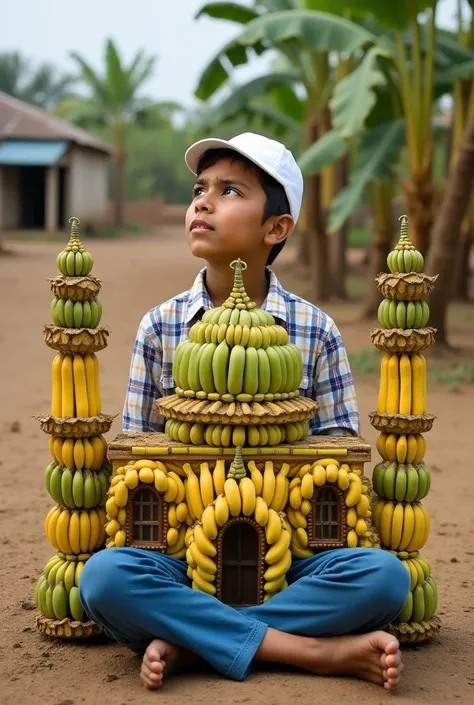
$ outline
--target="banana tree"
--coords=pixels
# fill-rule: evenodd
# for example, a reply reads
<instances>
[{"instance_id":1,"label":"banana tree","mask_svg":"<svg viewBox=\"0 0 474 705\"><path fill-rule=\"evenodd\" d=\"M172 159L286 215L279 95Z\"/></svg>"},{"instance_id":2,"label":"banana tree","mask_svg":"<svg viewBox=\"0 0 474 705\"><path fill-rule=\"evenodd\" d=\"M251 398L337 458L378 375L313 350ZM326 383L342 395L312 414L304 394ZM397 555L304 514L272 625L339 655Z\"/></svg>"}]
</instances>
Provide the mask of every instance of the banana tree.
<instances>
[{"instance_id":1,"label":"banana tree","mask_svg":"<svg viewBox=\"0 0 474 705\"><path fill-rule=\"evenodd\" d=\"M71 101L62 109L68 112L71 120L84 124L102 124L111 128L115 148L114 159L115 182L114 187L114 213L115 225L120 228L124 223L124 171L126 159L126 142L128 125L138 121L156 120L157 105L139 97L139 92L143 85L151 76L154 68L155 58L145 56L144 51L138 51L128 67L123 63L115 43L110 39L106 41L105 54L105 65L103 73L96 72L79 54L73 52L72 56L81 71L80 78L90 91L85 101Z\"/></svg>"},{"instance_id":2,"label":"banana tree","mask_svg":"<svg viewBox=\"0 0 474 705\"><path fill-rule=\"evenodd\" d=\"M236 89L215 109L214 120L221 122L249 108L256 96L271 95L286 120L304 121L303 136L304 146L308 147L328 133L331 128L331 118L328 106L334 80L330 59L331 52L345 53L344 74L350 66L348 59L376 42L377 37L366 29L341 17L306 9L298 9L302 3L298 0L266 0L257 4L268 11L259 15L258 10L248 10L241 15L237 3L211 3L203 7L198 14L233 20L244 26L241 33L214 57L201 76L195 95L206 101L228 81L232 68L251 60L252 55L275 49L286 58L291 69L265 74ZM310 174L307 179L305 220L311 230L307 240L310 250L306 259L311 262L313 287L312 296L322 301L329 297L331 289L324 208L334 197L334 174L328 168L330 161L319 172ZM365 95L371 105L371 94L379 79L377 72L371 70L378 54L385 50L378 48L372 51L366 65Z\"/></svg>"}]
</instances>

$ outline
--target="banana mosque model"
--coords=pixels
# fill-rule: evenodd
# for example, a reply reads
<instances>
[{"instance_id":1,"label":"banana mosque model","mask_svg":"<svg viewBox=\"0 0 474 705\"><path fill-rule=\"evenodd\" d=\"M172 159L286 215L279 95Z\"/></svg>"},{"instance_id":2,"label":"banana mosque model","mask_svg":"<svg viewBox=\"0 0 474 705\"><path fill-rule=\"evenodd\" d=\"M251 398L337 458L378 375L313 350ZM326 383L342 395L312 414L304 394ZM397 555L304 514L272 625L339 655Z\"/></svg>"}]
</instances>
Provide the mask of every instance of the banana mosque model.
<instances>
[{"instance_id":1,"label":"banana mosque model","mask_svg":"<svg viewBox=\"0 0 474 705\"><path fill-rule=\"evenodd\" d=\"M37 417L50 439L51 462L46 469L45 486L54 503L45 520L45 532L56 553L46 564L35 587L38 629L50 637L86 637L101 633L101 627L87 620L77 594L82 567L93 552L113 547L129 546L163 552L187 563L191 585L235 607L262 603L287 588L286 576L293 561L328 548L361 547L389 550L401 559L411 577L410 591L399 621L388 628L403 641L424 641L438 632L440 623L436 616L437 588L428 562L418 553L429 537L429 516L421 501L429 492L431 474L423 462L426 449L424 435L434 423L426 408L426 363L422 351L433 343L435 330L427 327L429 311L426 301L436 278L422 274L423 259L408 239L406 218L403 222L400 240L388 259L390 274L380 274L376 282L384 298L378 311L382 328L372 331L373 344L383 352L377 410L370 415L372 425L380 431L376 446L382 460L374 469L373 486L363 467L371 458L371 447L360 437L308 436L308 422L317 412L317 403L298 394L304 367L299 349L289 342L286 330L248 298L244 283L245 262L233 261L234 286L223 306L206 311L176 349L173 364L175 394L156 400L157 409L166 420L165 433L121 433L107 445L102 435L110 429L113 418L101 412L98 352L107 345L108 330L99 327L102 309L98 296L101 282L90 274L94 261L80 241L77 218L72 218L71 239L57 261L60 274L51 280L53 325L45 326L45 343L58 352L52 362L52 413ZM239 570L239 561L245 560L246 571Z\"/></svg>"}]
</instances>

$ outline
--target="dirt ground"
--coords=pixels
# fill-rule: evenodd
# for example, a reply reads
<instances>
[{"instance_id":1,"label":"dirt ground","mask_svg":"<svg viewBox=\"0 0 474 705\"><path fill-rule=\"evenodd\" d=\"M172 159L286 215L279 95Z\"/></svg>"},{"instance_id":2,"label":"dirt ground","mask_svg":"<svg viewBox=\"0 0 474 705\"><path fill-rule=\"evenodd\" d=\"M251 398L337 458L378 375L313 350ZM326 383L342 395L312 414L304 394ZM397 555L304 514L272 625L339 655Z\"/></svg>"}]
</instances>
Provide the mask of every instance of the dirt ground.
<instances>
[{"instance_id":1,"label":"dirt ground","mask_svg":"<svg viewBox=\"0 0 474 705\"><path fill-rule=\"evenodd\" d=\"M372 685L347 679L327 679L275 669L255 672L245 683L234 683L210 672L169 679L160 693L144 691L138 680L139 661L131 653L111 643L68 643L47 639L36 631L33 599L33 585L45 562L54 552L44 536L43 520L52 503L43 486L43 472L49 458L46 439L32 415L47 411L50 403L50 364L53 353L43 342L42 325L49 321L50 290L46 278L54 275L58 243L10 243L12 254L0 258L0 358L2 371L0 389L0 469L2 484L0 512L1 570L0 700L7 705L99 705L136 705L159 700L171 705L191 700L195 703L285 705L291 702L315 702L319 705L337 705L349 699L352 703L384 703L392 696ZM471 665L474 646L474 547L467 539L474 529L472 467L472 417L474 409L473 386L454 394L445 387L429 389L429 408L438 418L433 432L429 434L427 462L433 471L432 490L425 503L432 516L432 534L424 552L439 582L440 608L443 630L430 644L405 651L406 669L397 697L399 703L474 703L474 676ZM94 273L103 280L104 324L111 328L109 348L101 353L103 409L108 413L121 413L133 340L139 319L147 309L188 287L202 263L192 259L179 233L172 233L88 243L96 261ZM349 349L365 348L369 343L368 326L354 323L357 307L330 307L329 312L335 316ZM374 408L377 382L356 379L362 419L362 433L373 444L376 434L367 422L367 413ZM455 339L474 346L474 331L467 328L456 324ZM283 267L282 282L290 284L293 270ZM120 415L108 436L112 439L120 430Z\"/></svg>"}]
</instances>

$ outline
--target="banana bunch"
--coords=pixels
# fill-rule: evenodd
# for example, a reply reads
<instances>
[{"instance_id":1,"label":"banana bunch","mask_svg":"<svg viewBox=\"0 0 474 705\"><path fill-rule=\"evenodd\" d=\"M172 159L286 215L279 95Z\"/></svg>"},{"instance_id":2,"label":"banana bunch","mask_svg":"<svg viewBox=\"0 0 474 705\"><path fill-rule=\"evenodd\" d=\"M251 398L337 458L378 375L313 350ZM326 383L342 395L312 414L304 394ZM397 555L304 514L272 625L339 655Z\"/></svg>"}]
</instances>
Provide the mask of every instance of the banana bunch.
<instances>
[{"instance_id":1,"label":"banana bunch","mask_svg":"<svg viewBox=\"0 0 474 705\"><path fill-rule=\"evenodd\" d=\"M419 434L403 434L399 435L395 434L380 433L377 439L376 444L377 449L383 460L394 462L412 464L417 464L421 463L426 453L426 441L423 435Z\"/></svg>"},{"instance_id":2,"label":"banana bunch","mask_svg":"<svg viewBox=\"0 0 474 705\"><path fill-rule=\"evenodd\" d=\"M77 554L90 553L102 547L106 537L104 526L106 519L105 510L101 508L85 510L73 510L56 505L48 513L45 520L45 530L47 538L56 549L66 554Z\"/></svg>"},{"instance_id":3,"label":"banana bunch","mask_svg":"<svg viewBox=\"0 0 474 705\"><path fill-rule=\"evenodd\" d=\"M426 365L425 357L421 354L407 354L387 353L382 357L379 393L377 405L377 411L381 413L411 415L422 415L427 413Z\"/></svg>"},{"instance_id":4,"label":"banana bunch","mask_svg":"<svg viewBox=\"0 0 474 705\"><path fill-rule=\"evenodd\" d=\"M411 552L420 550L425 544L429 536L430 524L429 516L425 508L418 502L409 503L403 502L395 502L391 500L377 499L373 506L373 519L383 546L394 551L404 551Z\"/></svg>"},{"instance_id":5,"label":"banana bunch","mask_svg":"<svg viewBox=\"0 0 474 705\"><path fill-rule=\"evenodd\" d=\"M433 576L429 575L420 586L420 583L408 593L407 599L398 619L399 623L417 623L429 621L435 615L438 599L438 594L436 582Z\"/></svg>"},{"instance_id":6,"label":"banana bunch","mask_svg":"<svg viewBox=\"0 0 474 705\"><path fill-rule=\"evenodd\" d=\"M56 463L71 468L93 470L97 471L102 469L110 474L110 470L107 458L107 443L103 435L81 439L71 439L51 436L49 440L50 448L50 453Z\"/></svg>"},{"instance_id":7,"label":"banana bunch","mask_svg":"<svg viewBox=\"0 0 474 705\"><path fill-rule=\"evenodd\" d=\"M189 339L202 345L210 342L218 344L225 340L229 346L240 345L244 347L266 348L270 345L286 345L289 339L286 329L276 324L272 316L266 312L259 309L251 310L243 310L218 307L219 308L207 310L202 319L193 325L189 333Z\"/></svg>"},{"instance_id":8,"label":"banana bunch","mask_svg":"<svg viewBox=\"0 0 474 705\"><path fill-rule=\"evenodd\" d=\"M430 575L431 573L431 569L429 563L416 552L415 554L409 554L403 551L402 554L398 554L403 564L407 571L410 578L410 591L413 591L417 586L421 586ZM406 557L402 558L400 557L406 553Z\"/></svg>"},{"instance_id":9,"label":"banana bunch","mask_svg":"<svg viewBox=\"0 0 474 705\"><path fill-rule=\"evenodd\" d=\"M67 618L77 621L84 621L85 613L80 602L78 588L80 575L84 565L84 561L75 561L67 560L56 554L46 564L35 586L34 599L37 607L47 618L61 620Z\"/></svg>"},{"instance_id":10,"label":"banana bunch","mask_svg":"<svg viewBox=\"0 0 474 705\"><path fill-rule=\"evenodd\" d=\"M423 464L414 465L410 464L399 464L395 462L386 461L375 466L372 479L374 492L381 497L399 502L417 502L426 497L429 492L431 484L431 474L428 468Z\"/></svg>"},{"instance_id":11,"label":"banana bunch","mask_svg":"<svg viewBox=\"0 0 474 705\"><path fill-rule=\"evenodd\" d=\"M60 272L65 276L85 276L89 274L93 267L93 259L91 254L84 247L79 237L78 231L79 219L71 217L70 222L72 223L71 234L68 244L64 249L57 257L57 265Z\"/></svg>"},{"instance_id":12,"label":"banana bunch","mask_svg":"<svg viewBox=\"0 0 474 705\"><path fill-rule=\"evenodd\" d=\"M424 261L422 254L415 248L408 237L408 219L403 215L399 242L389 254L387 258L387 264L391 273L406 273L413 272L417 273L422 272Z\"/></svg>"},{"instance_id":13,"label":"banana bunch","mask_svg":"<svg viewBox=\"0 0 474 705\"><path fill-rule=\"evenodd\" d=\"M54 358L52 364L52 397L51 412L53 416L62 417L92 417L101 413L101 400L99 378L99 361L95 354L83 355L58 353Z\"/></svg>"},{"instance_id":14,"label":"banana bunch","mask_svg":"<svg viewBox=\"0 0 474 705\"><path fill-rule=\"evenodd\" d=\"M383 328L416 329L424 328L428 324L430 312L428 305L425 301L398 301L394 299L383 299L378 308L378 320Z\"/></svg>"},{"instance_id":15,"label":"banana bunch","mask_svg":"<svg viewBox=\"0 0 474 705\"><path fill-rule=\"evenodd\" d=\"M280 521L280 530L278 538L271 544L265 555L265 559L266 569L263 577L265 581L263 588L266 594L264 600L269 599L274 595L287 588L286 575L292 563L292 550L290 545L292 541L292 533L291 526L286 522L282 513L277 514Z\"/></svg>"},{"instance_id":16,"label":"banana bunch","mask_svg":"<svg viewBox=\"0 0 474 705\"><path fill-rule=\"evenodd\" d=\"M72 329L86 328L93 329L97 328L101 319L102 313L102 305L98 298L84 301L74 301L71 299L63 299L55 296L52 300L50 310L53 323L57 326Z\"/></svg>"},{"instance_id":17,"label":"banana bunch","mask_svg":"<svg viewBox=\"0 0 474 705\"><path fill-rule=\"evenodd\" d=\"M45 486L53 501L62 507L87 509L99 506L104 506L109 486L109 473L104 470L97 472L68 467L62 466L54 461L47 466L45 473Z\"/></svg>"},{"instance_id":18,"label":"banana bunch","mask_svg":"<svg viewBox=\"0 0 474 705\"><path fill-rule=\"evenodd\" d=\"M225 401L257 401L294 398L299 390L303 374L303 365L300 350L294 345L288 343L284 345L269 345L265 348L239 344L229 345L227 341L202 343L185 340L177 346L173 360L173 374L178 390L194 392L197 399L221 399ZM251 331L258 330L252 327ZM270 329L261 328L266 331Z\"/></svg>"},{"instance_id":19,"label":"banana bunch","mask_svg":"<svg viewBox=\"0 0 474 705\"><path fill-rule=\"evenodd\" d=\"M267 446L275 446L284 442L293 443L308 435L309 426L307 422L297 422L282 424L241 425L229 424L208 424L170 419L165 424L165 433L171 439L185 444L200 445L204 444L215 447L248 446L256 447Z\"/></svg>"}]
</instances>

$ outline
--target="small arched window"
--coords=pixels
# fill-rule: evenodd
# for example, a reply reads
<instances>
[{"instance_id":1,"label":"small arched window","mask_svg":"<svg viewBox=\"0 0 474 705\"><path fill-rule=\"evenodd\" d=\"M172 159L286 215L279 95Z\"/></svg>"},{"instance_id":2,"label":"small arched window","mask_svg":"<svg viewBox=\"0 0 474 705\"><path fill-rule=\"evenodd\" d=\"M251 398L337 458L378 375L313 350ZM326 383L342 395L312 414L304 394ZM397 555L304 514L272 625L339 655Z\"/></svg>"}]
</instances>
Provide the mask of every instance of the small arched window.
<instances>
[{"instance_id":1,"label":"small arched window","mask_svg":"<svg viewBox=\"0 0 474 705\"><path fill-rule=\"evenodd\" d=\"M314 548L344 547L345 543L345 509L343 493L335 487L324 486L316 491L313 498L311 529L309 537L309 545Z\"/></svg>"},{"instance_id":2,"label":"small arched window","mask_svg":"<svg viewBox=\"0 0 474 705\"><path fill-rule=\"evenodd\" d=\"M162 548L164 545L164 527L163 504L161 496L154 488L140 486L131 492L127 508L129 525L129 546L148 548Z\"/></svg>"}]
</instances>

